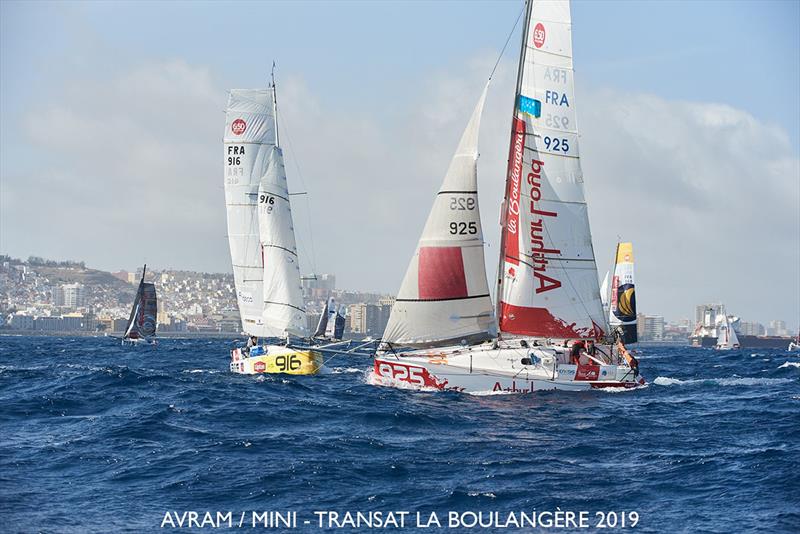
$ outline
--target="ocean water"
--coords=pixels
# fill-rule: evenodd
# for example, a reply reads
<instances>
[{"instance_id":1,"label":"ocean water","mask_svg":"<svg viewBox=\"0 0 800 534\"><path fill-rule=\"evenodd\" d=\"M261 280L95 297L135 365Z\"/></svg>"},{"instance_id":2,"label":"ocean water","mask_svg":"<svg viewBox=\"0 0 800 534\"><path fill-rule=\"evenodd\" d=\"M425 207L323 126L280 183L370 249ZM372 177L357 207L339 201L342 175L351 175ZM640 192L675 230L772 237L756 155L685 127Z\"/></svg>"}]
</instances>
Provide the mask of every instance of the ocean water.
<instances>
[{"instance_id":1,"label":"ocean water","mask_svg":"<svg viewBox=\"0 0 800 534\"><path fill-rule=\"evenodd\" d=\"M0 337L0 530L7 532L159 531L167 513L232 511L235 531L242 511L296 511L298 531L319 531L316 512L408 511L405 528L414 527L414 512L436 513L443 527L424 531L514 531L498 527L447 528L447 513L585 511L595 527L599 512L638 513L637 526L625 530L645 532L800 532L800 355L777 350L743 350L725 353L681 347L641 347L641 368L650 385L638 391L542 392L529 395L484 395L404 391L371 385L368 358L338 356L327 362L328 373L317 377L243 376L228 373L230 340L161 340L159 347L124 348L105 338ZM362 526L327 529L344 532L368 531Z\"/></svg>"}]
</instances>

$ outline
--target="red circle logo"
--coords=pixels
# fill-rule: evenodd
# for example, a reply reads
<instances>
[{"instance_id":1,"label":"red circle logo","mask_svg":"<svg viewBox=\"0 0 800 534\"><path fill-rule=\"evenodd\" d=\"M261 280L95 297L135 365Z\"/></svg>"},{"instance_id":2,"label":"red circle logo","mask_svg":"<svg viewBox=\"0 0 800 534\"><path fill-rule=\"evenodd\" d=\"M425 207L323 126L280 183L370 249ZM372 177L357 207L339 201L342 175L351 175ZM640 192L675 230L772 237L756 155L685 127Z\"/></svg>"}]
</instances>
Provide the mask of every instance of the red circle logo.
<instances>
[{"instance_id":1,"label":"red circle logo","mask_svg":"<svg viewBox=\"0 0 800 534\"><path fill-rule=\"evenodd\" d=\"M255 362L254 367L255 372L261 373L265 371L266 370L266 366L265 362L261 361L257 361L259 362Z\"/></svg>"},{"instance_id":2,"label":"red circle logo","mask_svg":"<svg viewBox=\"0 0 800 534\"><path fill-rule=\"evenodd\" d=\"M245 132L247 125L243 119L239 118L234 120L231 126L232 132L237 136L242 134Z\"/></svg>"},{"instance_id":3,"label":"red circle logo","mask_svg":"<svg viewBox=\"0 0 800 534\"><path fill-rule=\"evenodd\" d=\"M533 36L533 42L536 48L541 48L544 44L546 35L545 26L541 23L537 23L534 29Z\"/></svg>"}]
</instances>

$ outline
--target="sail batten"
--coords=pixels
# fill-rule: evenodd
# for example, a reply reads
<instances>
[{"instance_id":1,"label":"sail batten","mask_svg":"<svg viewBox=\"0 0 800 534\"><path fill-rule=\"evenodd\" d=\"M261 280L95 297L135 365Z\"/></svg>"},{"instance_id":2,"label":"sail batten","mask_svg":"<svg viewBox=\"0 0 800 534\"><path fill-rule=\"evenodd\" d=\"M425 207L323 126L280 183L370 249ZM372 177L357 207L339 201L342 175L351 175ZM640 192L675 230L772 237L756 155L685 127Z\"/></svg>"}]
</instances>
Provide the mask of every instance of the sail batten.
<instances>
[{"instance_id":1,"label":"sail batten","mask_svg":"<svg viewBox=\"0 0 800 534\"><path fill-rule=\"evenodd\" d=\"M505 334L540 337L601 337L606 323L602 306L581 169L574 95L570 11L568 1L529 1L527 5L512 122L507 178L502 220L500 267L497 283L499 330Z\"/></svg>"}]
</instances>

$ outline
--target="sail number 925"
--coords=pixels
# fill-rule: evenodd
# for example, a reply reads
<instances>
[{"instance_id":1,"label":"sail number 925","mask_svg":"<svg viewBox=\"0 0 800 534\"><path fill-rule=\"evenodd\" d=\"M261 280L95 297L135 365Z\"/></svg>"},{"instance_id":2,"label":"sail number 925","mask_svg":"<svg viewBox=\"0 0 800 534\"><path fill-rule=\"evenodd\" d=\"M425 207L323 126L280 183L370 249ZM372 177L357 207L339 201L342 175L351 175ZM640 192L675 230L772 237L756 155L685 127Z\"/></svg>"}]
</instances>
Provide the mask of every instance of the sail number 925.
<instances>
[{"instance_id":1,"label":"sail number 925","mask_svg":"<svg viewBox=\"0 0 800 534\"><path fill-rule=\"evenodd\" d=\"M450 222L449 224L450 234L455 235L473 235L477 234L477 226L476 222Z\"/></svg>"},{"instance_id":2,"label":"sail number 925","mask_svg":"<svg viewBox=\"0 0 800 534\"><path fill-rule=\"evenodd\" d=\"M450 197L450 203L449 208L452 210L474 210L476 206L476 198Z\"/></svg>"},{"instance_id":3,"label":"sail number 925","mask_svg":"<svg viewBox=\"0 0 800 534\"><path fill-rule=\"evenodd\" d=\"M569 151L569 147L568 140L564 138L557 138L548 136L544 136L543 140L545 147L549 150L556 151L560 151L566 153Z\"/></svg>"}]
</instances>

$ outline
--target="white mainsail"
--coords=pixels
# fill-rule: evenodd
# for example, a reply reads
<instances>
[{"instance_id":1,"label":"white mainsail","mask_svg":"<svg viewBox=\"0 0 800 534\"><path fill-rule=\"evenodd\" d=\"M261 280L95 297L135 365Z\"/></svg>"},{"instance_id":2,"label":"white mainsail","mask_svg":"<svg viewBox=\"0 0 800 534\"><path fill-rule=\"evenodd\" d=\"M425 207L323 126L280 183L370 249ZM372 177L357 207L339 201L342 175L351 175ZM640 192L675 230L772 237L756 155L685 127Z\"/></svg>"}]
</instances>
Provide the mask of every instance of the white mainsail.
<instances>
[{"instance_id":1,"label":"white mainsail","mask_svg":"<svg viewBox=\"0 0 800 534\"><path fill-rule=\"evenodd\" d=\"M487 84L469 121L435 200L416 250L405 275L383 336L383 341L400 345L421 347L443 345L465 341L473 343L489 339L496 335L495 321L486 278L482 235L477 192L477 148L480 120L488 88Z\"/></svg>"},{"instance_id":2,"label":"white mainsail","mask_svg":"<svg viewBox=\"0 0 800 534\"><path fill-rule=\"evenodd\" d=\"M609 325L613 331L618 332L624 344L638 342L634 271L634 260L632 243L626 242L617 244L614 273L612 279L609 312Z\"/></svg>"},{"instance_id":3,"label":"white mainsail","mask_svg":"<svg viewBox=\"0 0 800 534\"><path fill-rule=\"evenodd\" d=\"M243 329L248 334L265 337L282 335L287 332L297 335L304 335L306 328L294 234L282 155L277 143L273 88L252 90L235 89L229 92L224 139L225 181L228 233L238 303Z\"/></svg>"},{"instance_id":4,"label":"white mainsail","mask_svg":"<svg viewBox=\"0 0 800 534\"><path fill-rule=\"evenodd\" d=\"M500 331L508 334L551 338L602 337L605 323L581 170L576 122L571 33L570 4L566 1L533 1L528 3L515 99L506 191L503 212L502 244L498 282L498 310Z\"/></svg>"}]
</instances>

